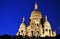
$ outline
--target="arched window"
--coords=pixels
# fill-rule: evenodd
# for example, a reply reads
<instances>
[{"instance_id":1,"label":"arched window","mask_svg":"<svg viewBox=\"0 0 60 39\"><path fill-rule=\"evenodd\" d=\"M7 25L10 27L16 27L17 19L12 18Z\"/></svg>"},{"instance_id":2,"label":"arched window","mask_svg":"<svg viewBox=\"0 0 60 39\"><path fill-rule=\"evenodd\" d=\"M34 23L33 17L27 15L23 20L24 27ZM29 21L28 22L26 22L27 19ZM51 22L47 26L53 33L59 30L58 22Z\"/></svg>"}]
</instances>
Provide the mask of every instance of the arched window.
<instances>
[{"instance_id":1,"label":"arched window","mask_svg":"<svg viewBox=\"0 0 60 39\"><path fill-rule=\"evenodd\" d=\"M33 37L33 31L31 31L32 35Z\"/></svg>"},{"instance_id":2,"label":"arched window","mask_svg":"<svg viewBox=\"0 0 60 39\"><path fill-rule=\"evenodd\" d=\"M39 24L36 25L39 26Z\"/></svg>"},{"instance_id":3,"label":"arched window","mask_svg":"<svg viewBox=\"0 0 60 39\"><path fill-rule=\"evenodd\" d=\"M51 30L49 30L49 34L51 34Z\"/></svg>"},{"instance_id":4,"label":"arched window","mask_svg":"<svg viewBox=\"0 0 60 39\"><path fill-rule=\"evenodd\" d=\"M37 36L41 35L40 34L38 30L37 32Z\"/></svg>"},{"instance_id":5,"label":"arched window","mask_svg":"<svg viewBox=\"0 0 60 39\"><path fill-rule=\"evenodd\" d=\"M18 34L19 37L20 33L20 31Z\"/></svg>"},{"instance_id":6,"label":"arched window","mask_svg":"<svg viewBox=\"0 0 60 39\"><path fill-rule=\"evenodd\" d=\"M48 29L45 30L48 31Z\"/></svg>"},{"instance_id":7,"label":"arched window","mask_svg":"<svg viewBox=\"0 0 60 39\"><path fill-rule=\"evenodd\" d=\"M36 32L39 34L39 31Z\"/></svg>"},{"instance_id":8,"label":"arched window","mask_svg":"<svg viewBox=\"0 0 60 39\"><path fill-rule=\"evenodd\" d=\"M23 33L23 30L21 30L21 33Z\"/></svg>"}]
</instances>

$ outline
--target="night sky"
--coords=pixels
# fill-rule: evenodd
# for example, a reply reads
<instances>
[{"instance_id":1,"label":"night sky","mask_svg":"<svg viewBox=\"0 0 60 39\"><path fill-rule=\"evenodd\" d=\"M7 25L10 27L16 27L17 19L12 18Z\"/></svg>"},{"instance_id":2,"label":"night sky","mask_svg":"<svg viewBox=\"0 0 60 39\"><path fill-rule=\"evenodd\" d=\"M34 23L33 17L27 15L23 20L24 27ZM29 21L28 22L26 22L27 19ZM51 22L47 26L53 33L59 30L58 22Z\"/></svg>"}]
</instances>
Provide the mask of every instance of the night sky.
<instances>
[{"instance_id":1,"label":"night sky","mask_svg":"<svg viewBox=\"0 0 60 39\"><path fill-rule=\"evenodd\" d=\"M15 35L17 32L22 21L22 18L25 17L25 22L27 26L28 24L29 18L31 13L34 9L35 2L36 0L0 0L0 35L8 34L9 35ZM43 18L46 14L48 16L48 20L51 24L51 26L53 31L56 30L57 35L60 34L60 1L58 0L37 0L37 2L39 7L39 11L41 11L43 16Z\"/></svg>"}]
</instances>

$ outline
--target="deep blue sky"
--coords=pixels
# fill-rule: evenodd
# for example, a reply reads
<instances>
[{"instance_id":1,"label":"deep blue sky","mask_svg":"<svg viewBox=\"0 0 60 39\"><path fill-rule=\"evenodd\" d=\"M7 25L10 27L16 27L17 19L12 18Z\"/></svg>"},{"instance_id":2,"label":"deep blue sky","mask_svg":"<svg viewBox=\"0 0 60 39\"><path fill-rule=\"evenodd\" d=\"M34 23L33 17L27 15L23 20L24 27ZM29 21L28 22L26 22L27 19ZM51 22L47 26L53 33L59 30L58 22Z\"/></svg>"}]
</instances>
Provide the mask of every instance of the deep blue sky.
<instances>
[{"instance_id":1,"label":"deep blue sky","mask_svg":"<svg viewBox=\"0 0 60 39\"><path fill-rule=\"evenodd\" d=\"M31 12L34 10L34 5L36 0L0 0L0 35L7 34L11 35L15 35L19 28L19 26L22 21L22 17L26 17L25 18L26 25L28 23ZM60 25L60 1L58 0L37 0L37 2L39 6L39 11L41 11L44 18L45 15L49 16L48 17L48 19L51 24L52 30L56 30L57 34L60 34L60 27L59 29Z\"/></svg>"}]
</instances>

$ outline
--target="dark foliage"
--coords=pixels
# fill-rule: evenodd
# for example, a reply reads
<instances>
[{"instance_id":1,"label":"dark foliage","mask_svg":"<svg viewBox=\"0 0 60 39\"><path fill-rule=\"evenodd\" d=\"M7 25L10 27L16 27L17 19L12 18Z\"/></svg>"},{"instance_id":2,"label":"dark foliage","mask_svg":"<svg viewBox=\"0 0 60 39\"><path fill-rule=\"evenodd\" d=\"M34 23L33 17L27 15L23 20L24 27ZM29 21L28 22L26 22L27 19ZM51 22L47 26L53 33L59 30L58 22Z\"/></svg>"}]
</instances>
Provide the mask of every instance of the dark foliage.
<instances>
[{"instance_id":1,"label":"dark foliage","mask_svg":"<svg viewBox=\"0 0 60 39\"><path fill-rule=\"evenodd\" d=\"M55 37L34 37L33 35L33 37L21 36L22 35L18 36L11 36L6 34L1 36L0 35L0 39L60 39L60 35L58 35Z\"/></svg>"}]
</instances>

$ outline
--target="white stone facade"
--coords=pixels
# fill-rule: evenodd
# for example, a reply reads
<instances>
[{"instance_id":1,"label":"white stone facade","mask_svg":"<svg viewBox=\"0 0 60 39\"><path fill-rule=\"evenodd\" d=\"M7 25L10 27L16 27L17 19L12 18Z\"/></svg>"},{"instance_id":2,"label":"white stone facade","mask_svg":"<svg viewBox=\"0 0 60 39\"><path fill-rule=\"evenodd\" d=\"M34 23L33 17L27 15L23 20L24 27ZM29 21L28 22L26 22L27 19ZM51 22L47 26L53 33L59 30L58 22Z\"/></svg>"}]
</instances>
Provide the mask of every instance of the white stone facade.
<instances>
[{"instance_id":1,"label":"white stone facade","mask_svg":"<svg viewBox=\"0 0 60 39\"><path fill-rule=\"evenodd\" d=\"M23 17L23 20L18 31L16 35L18 36L19 35L32 37L33 36L38 37L38 36L42 37L46 37L47 36L52 37L56 36L56 31L53 32L51 28L51 26L48 20L47 21L47 16L45 16L44 20L46 21L43 21L43 18L41 13L38 9L38 6L36 2L35 4L35 8L32 12L30 18L29 24L26 28L26 26L24 22L25 19Z\"/></svg>"}]
</instances>

